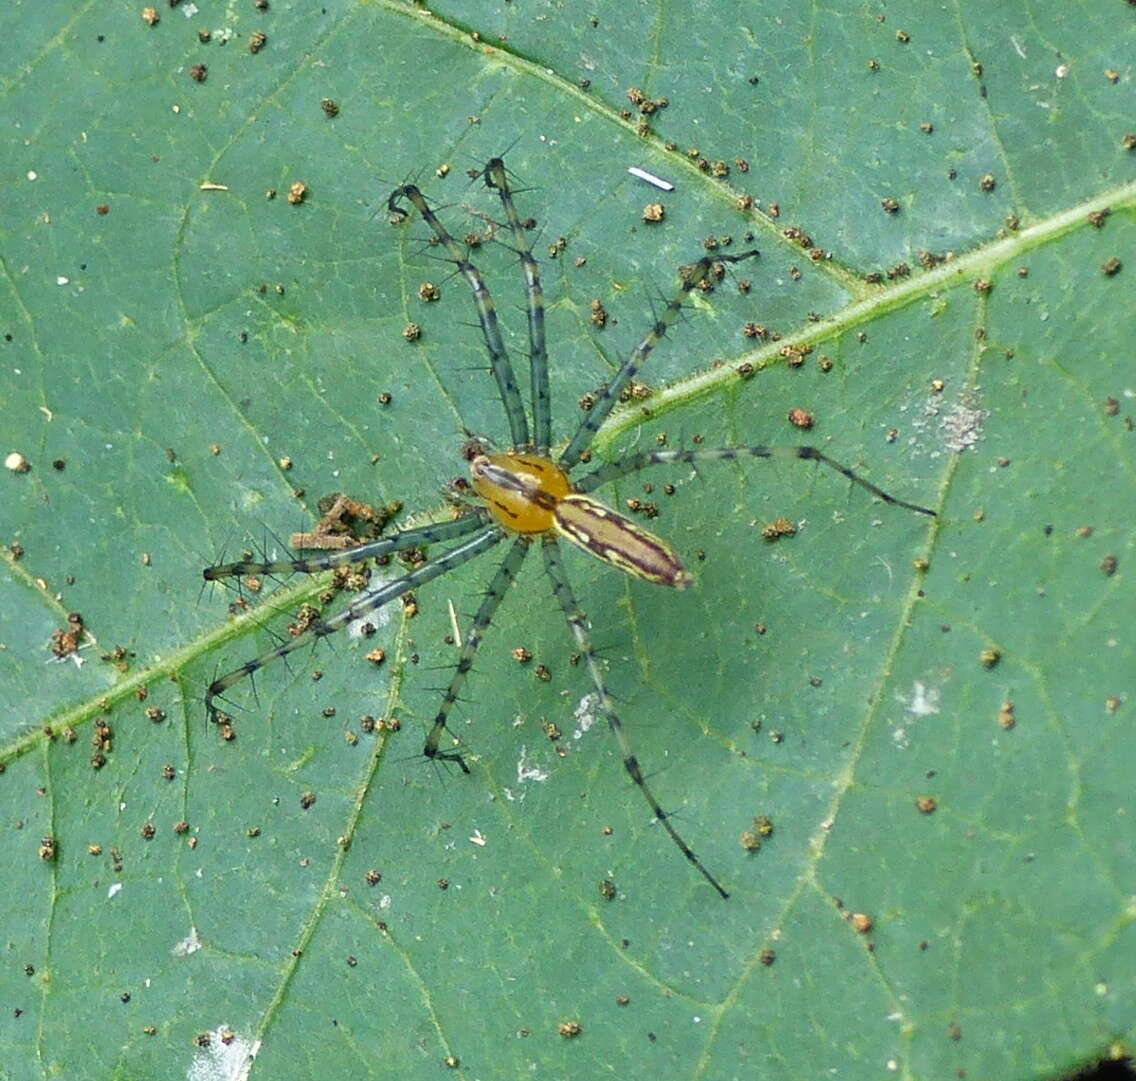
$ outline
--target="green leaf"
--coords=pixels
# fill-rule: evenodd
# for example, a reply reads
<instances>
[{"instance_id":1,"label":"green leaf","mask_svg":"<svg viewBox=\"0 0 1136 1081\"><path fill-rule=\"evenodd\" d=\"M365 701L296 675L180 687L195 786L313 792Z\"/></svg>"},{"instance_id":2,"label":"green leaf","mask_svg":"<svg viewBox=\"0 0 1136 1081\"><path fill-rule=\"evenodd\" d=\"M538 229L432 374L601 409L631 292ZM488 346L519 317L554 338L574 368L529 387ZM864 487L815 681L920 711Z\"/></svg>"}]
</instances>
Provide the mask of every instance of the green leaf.
<instances>
[{"instance_id":1,"label":"green leaf","mask_svg":"<svg viewBox=\"0 0 1136 1081\"><path fill-rule=\"evenodd\" d=\"M0 477L3 851L0 1039L6 1077L440 1077L552 1077L784 1078L838 1070L843 1077L1044 1077L1132 1043L1133 947L1133 398L1135 153L1130 151L1136 11L1124 3L915 5L904 13L783 3L630 5L344 3L160 7L153 27L133 7L15 2L1 92L7 187L0 213L0 397L6 446L32 467ZM301 579L231 615L225 590L200 592L203 566L311 527L328 492L437 514L468 434L508 438L467 291L418 220L388 226L386 195L414 176L459 238L500 210L467 171L504 152L543 262L557 439L571 435L581 397L613 374L709 236L763 251L690 308L640 377L655 394L611 418L596 455L667 445L811 442L896 496L937 509L935 520L881 504L822 467L757 461L642 473L606 494L658 503L653 529L676 545L698 580L682 594L632 580L574 550L565 559L638 760L677 828L733 895L721 902L673 847L623 770L536 554L499 613L453 721L472 773L426 769L418 753L454 661L450 605L464 624L496 564L490 555L420 590L416 617L392 605L365 644L338 636L231 689L237 740L223 742L202 708L208 683L270 647L313 584ZM476 249L519 367L527 349L520 270L503 244ZM60 662L49 647L75 611L92 637ZM739 840L761 814L775 826L756 854ZM635 164L676 184L665 194L626 174ZM760 529L785 516L797 534L768 543ZM667 106L641 116L628 89ZM814 415L807 434L788 423L791 408ZM437 304L418 300L423 280L441 287ZM400 722L368 735L363 715Z\"/></svg>"}]
</instances>

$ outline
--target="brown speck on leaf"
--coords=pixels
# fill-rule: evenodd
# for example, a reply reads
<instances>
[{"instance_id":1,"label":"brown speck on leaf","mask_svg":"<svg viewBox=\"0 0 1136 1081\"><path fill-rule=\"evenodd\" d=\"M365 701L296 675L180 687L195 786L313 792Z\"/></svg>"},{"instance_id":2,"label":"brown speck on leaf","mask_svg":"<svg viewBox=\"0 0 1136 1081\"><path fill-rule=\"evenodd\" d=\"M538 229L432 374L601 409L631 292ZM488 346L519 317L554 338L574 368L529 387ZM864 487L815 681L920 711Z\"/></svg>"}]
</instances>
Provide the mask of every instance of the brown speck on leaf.
<instances>
[{"instance_id":1,"label":"brown speck on leaf","mask_svg":"<svg viewBox=\"0 0 1136 1081\"><path fill-rule=\"evenodd\" d=\"M814 424L814 416L803 408L795 407L790 409L787 415L789 422L798 428L807 430L812 428Z\"/></svg>"},{"instance_id":2,"label":"brown speck on leaf","mask_svg":"<svg viewBox=\"0 0 1136 1081\"><path fill-rule=\"evenodd\" d=\"M665 218L665 209L663 205L659 203L652 203L645 206L642 213L642 219L644 223L661 223Z\"/></svg>"},{"instance_id":3,"label":"brown speck on leaf","mask_svg":"<svg viewBox=\"0 0 1136 1081\"><path fill-rule=\"evenodd\" d=\"M989 669L996 667L1000 660L1002 655L1000 650L995 647L989 647L980 651L979 658L979 662L984 668Z\"/></svg>"},{"instance_id":4,"label":"brown speck on leaf","mask_svg":"<svg viewBox=\"0 0 1136 1081\"><path fill-rule=\"evenodd\" d=\"M1006 730L1012 729L1016 723L1014 703L1006 701L1001 704L999 711L997 720L1000 727Z\"/></svg>"},{"instance_id":5,"label":"brown speck on leaf","mask_svg":"<svg viewBox=\"0 0 1136 1081\"><path fill-rule=\"evenodd\" d=\"M790 343L781 347L778 354L787 361L789 367L794 368L798 368L803 364L805 359L813 350L813 346L806 344L794 344Z\"/></svg>"},{"instance_id":6,"label":"brown speck on leaf","mask_svg":"<svg viewBox=\"0 0 1136 1081\"><path fill-rule=\"evenodd\" d=\"M1122 268L1122 264L1120 259L1114 256L1106 260L1101 266L1102 273L1107 276L1114 276L1119 273Z\"/></svg>"},{"instance_id":7,"label":"brown speck on leaf","mask_svg":"<svg viewBox=\"0 0 1136 1081\"><path fill-rule=\"evenodd\" d=\"M192 80L199 83L206 81L208 72L207 66L203 64L196 64L191 66L188 70L189 75Z\"/></svg>"},{"instance_id":8,"label":"brown speck on leaf","mask_svg":"<svg viewBox=\"0 0 1136 1081\"><path fill-rule=\"evenodd\" d=\"M83 623L82 616L76 612L68 613L66 629L53 631L51 637L51 649L54 656L61 659L76 652L87 637L87 633Z\"/></svg>"},{"instance_id":9,"label":"brown speck on leaf","mask_svg":"<svg viewBox=\"0 0 1136 1081\"><path fill-rule=\"evenodd\" d=\"M339 115L340 107L333 99L327 98L322 98L319 106L328 118L334 118Z\"/></svg>"},{"instance_id":10,"label":"brown speck on leaf","mask_svg":"<svg viewBox=\"0 0 1136 1081\"><path fill-rule=\"evenodd\" d=\"M404 327L402 331L402 336L406 341L411 342L419 340L422 335L422 331L421 326L413 322L409 322Z\"/></svg>"},{"instance_id":11,"label":"brown speck on leaf","mask_svg":"<svg viewBox=\"0 0 1136 1081\"><path fill-rule=\"evenodd\" d=\"M937 802L934 797L928 796L921 796L916 799L915 804L918 811L923 814L932 814L937 808Z\"/></svg>"},{"instance_id":12,"label":"brown speck on leaf","mask_svg":"<svg viewBox=\"0 0 1136 1081\"><path fill-rule=\"evenodd\" d=\"M308 187L306 183L299 181L290 184L287 197L287 201L293 205L298 205L302 203L308 194Z\"/></svg>"},{"instance_id":13,"label":"brown speck on leaf","mask_svg":"<svg viewBox=\"0 0 1136 1081\"><path fill-rule=\"evenodd\" d=\"M141 15L142 20L148 25L152 27L157 25L160 21L160 16L156 8L150 6L142 8Z\"/></svg>"},{"instance_id":14,"label":"brown speck on leaf","mask_svg":"<svg viewBox=\"0 0 1136 1081\"><path fill-rule=\"evenodd\" d=\"M267 42L267 35L260 31L255 31L250 35L248 44L249 52L255 54L262 50Z\"/></svg>"},{"instance_id":15,"label":"brown speck on leaf","mask_svg":"<svg viewBox=\"0 0 1136 1081\"><path fill-rule=\"evenodd\" d=\"M762 535L766 540L775 541L783 537L792 536L797 532L796 526L789 518L779 517L761 529Z\"/></svg>"}]
</instances>

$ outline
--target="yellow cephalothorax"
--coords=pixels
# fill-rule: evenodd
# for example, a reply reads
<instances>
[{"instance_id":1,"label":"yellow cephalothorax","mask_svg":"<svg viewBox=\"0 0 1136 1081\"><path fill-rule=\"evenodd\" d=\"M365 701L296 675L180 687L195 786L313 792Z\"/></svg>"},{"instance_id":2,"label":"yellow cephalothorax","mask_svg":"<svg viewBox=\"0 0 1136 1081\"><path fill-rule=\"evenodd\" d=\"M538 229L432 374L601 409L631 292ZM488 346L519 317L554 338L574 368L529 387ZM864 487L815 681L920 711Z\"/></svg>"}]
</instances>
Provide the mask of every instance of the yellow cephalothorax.
<instances>
[{"instance_id":1,"label":"yellow cephalothorax","mask_svg":"<svg viewBox=\"0 0 1136 1081\"><path fill-rule=\"evenodd\" d=\"M473 487L499 524L515 533L533 535L553 531L585 551L633 575L658 584L684 589L693 580L667 543L609 507L583 493L575 492L566 473L550 460L532 453L477 455L470 464Z\"/></svg>"}]
</instances>

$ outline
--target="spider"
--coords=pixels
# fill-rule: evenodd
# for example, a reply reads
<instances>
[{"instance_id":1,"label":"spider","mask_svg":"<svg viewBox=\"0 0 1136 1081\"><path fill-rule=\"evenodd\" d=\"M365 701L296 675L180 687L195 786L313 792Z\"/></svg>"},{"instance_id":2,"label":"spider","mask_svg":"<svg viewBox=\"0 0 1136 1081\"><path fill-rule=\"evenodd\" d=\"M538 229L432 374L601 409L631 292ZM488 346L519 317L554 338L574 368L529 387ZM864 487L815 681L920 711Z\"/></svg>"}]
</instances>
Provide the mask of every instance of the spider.
<instances>
[{"instance_id":1,"label":"spider","mask_svg":"<svg viewBox=\"0 0 1136 1081\"><path fill-rule=\"evenodd\" d=\"M759 458L803 459L822 463L889 504L933 516L932 510L895 498L812 446L733 446L636 452L572 478L614 405L678 318L689 292L720 277L721 267L758 256L757 250L704 257L681 271L681 286L609 383L601 389L564 449L554 458L542 287L538 266L515 206L504 159L494 156L480 173L486 186L499 196L506 229L522 268L526 291L531 399L531 425L499 327L495 306L483 277L464 248L443 225L415 183L400 185L387 199L392 223L401 224L416 210L472 292L480 328L509 428L511 450L489 454L477 443L471 451L469 468L476 502L452 520L406 529L348 550L271 562L238 561L204 569L205 581L249 575L319 572L423 546L459 542L399 578L369 588L334 616L318 617L299 634L215 680L206 691L206 707L214 721L224 717L216 703L233 685L297 649L322 638L487 551L509 536L513 540L484 593L422 750L426 759L454 763L469 774L461 752L441 747L443 734L489 625L530 549L538 543L546 572L618 748L624 768L679 851L724 900L730 894L679 833L646 780L615 706L583 614L564 568L559 542L561 538L630 574L656 584L682 589L693 582L671 545L591 496L602 485L654 465Z\"/></svg>"}]
</instances>

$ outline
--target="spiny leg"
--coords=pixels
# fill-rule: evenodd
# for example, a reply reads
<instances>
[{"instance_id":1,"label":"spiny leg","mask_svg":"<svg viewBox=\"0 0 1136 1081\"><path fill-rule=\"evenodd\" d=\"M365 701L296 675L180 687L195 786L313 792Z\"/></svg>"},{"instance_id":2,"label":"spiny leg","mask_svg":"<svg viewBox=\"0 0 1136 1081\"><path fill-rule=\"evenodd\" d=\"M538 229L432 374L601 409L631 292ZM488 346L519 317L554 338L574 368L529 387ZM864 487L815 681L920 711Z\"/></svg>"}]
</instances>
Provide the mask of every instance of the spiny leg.
<instances>
[{"instance_id":1,"label":"spiny leg","mask_svg":"<svg viewBox=\"0 0 1136 1081\"><path fill-rule=\"evenodd\" d=\"M515 375L501 336L494 303L481 273L469 259L468 254L442 224L430 208L417 185L407 184L396 189L388 198L388 210L401 221L409 216L409 211L398 203L401 198L409 200L432 230L470 286L491 365L508 420L513 445L517 448L530 446L527 421Z\"/></svg>"},{"instance_id":2,"label":"spiny leg","mask_svg":"<svg viewBox=\"0 0 1136 1081\"><path fill-rule=\"evenodd\" d=\"M295 650L329 635L369 612L375 611L392 600L479 555L498 543L504 534L499 527L490 524L468 540L444 553L438 558L397 579L385 582L359 596L345 608L328 619L315 621L306 631L249 661L211 683L206 693L205 704L210 717L214 719L219 711L214 702L235 684L257 672L273 661L286 656Z\"/></svg>"},{"instance_id":3,"label":"spiny leg","mask_svg":"<svg viewBox=\"0 0 1136 1081\"><path fill-rule=\"evenodd\" d=\"M565 470L571 469L591 443L596 433L613 408L625 388L642 368L652 350L663 340L684 306L685 298L709 276L715 263L733 263L758 255L756 249L733 255L705 256L683 272L681 287L648 333L639 343L607 387L601 392L581 423L571 442L561 456L558 464Z\"/></svg>"},{"instance_id":4,"label":"spiny leg","mask_svg":"<svg viewBox=\"0 0 1136 1081\"><path fill-rule=\"evenodd\" d=\"M436 543L464 536L485 525L485 518L477 514L469 514L455 520L412 528L344 550L316 556L275 561L237 561L205 568L202 573L206 581L252 574L314 573L402 551L422 545Z\"/></svg>"},{"instance_id":5,"label":"spiny leg","mask_svg":"<svg viewBox=\"0 0 1136 1081\"><path fill-rule=\"evenodd\" d=\"M478 648L510 584L514 581L526 555L531 541L528 536L518 536L491 581L475 616L462 648L454 673L444 694L442 704L434 720L423 750L425 758L456 761L464 772L470 772L459 752L439 751L439 744L450 713L472 668Z\"/></svg>"},{"instance_id":6,"label":"spiny leg","mask_svg":"<svg viewBox=\"0 0 1136 1081\"><path fill-rule=\"evenodd\" d=\"M524 227L515 208L504 162L499 156L488 161L484 171L486 185L498 192L524 273L526 286L528 328L530 347L530 363L533 434L536 454L547 457L551 438L551 409L544 318L544 300L538 266Z\"/></svg>"},{"instance_id":7,"label":"spiny leg","mask_svg":"<svg viewBox=\"0 0 1136 1081\"><path fill-rule=\"evenodd\" d=\"M691 463L714 460L736 460L748 457L771 459L775 458L809 460L820 462L889 504L932 516L937 516L934 510L897 498L860 476L850 468L832 459L816 448L809 446L756 446L682 449L639 452L602 466L573 482L577 491L586 493L622 476L635 473L649 466L657 464Z\"/></svg>"},{"instance_id":8,"label":"spiny leg","mask_svg":"<svg viewBox=\"0 0 1136 1081\"><path fill-rule=\"evenodd\" d=\"M645 780L631 746L630 741L615 710L614 705L588 634L585 615L579 608L562 564L556 539L550 535L545 535L542 548L546 569L552 583L554 592L562 608L579 650L586 663L599 699L600 706L618 743L624 767L645 798L651 809L672 840L686 858L714 888L724 900L730 895L703 864L673 826Z\"/></svg>"}]
</instances>

